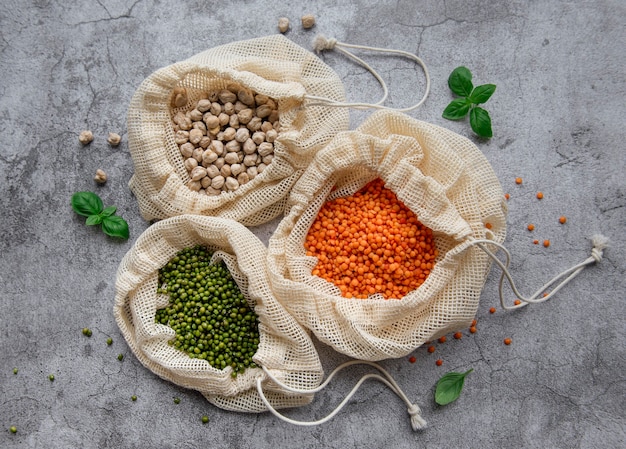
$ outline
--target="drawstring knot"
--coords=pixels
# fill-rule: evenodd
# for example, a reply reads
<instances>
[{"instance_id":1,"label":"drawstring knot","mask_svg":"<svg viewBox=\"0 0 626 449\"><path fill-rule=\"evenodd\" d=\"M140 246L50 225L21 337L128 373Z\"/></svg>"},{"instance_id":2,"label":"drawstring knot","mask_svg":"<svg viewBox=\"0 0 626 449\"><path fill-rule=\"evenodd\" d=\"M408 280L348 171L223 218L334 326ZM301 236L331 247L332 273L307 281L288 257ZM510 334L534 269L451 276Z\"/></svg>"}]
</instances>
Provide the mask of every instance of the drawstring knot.
<instances>
[{"instance_id":1,"label":"drawstring knot","mask_svg":"<svg viewBox=\"0 0 626 449\"><path fill-rule=\"evenodd\" d=\"M608 247L608 239L601 235L596 235L592 237L592 241L593 247L591 252L591 256L597 264L602 260L603 254L603 250Z\"/></svg>"},{"instance_id":2,"label":"drawstring knot","mask_svg":"<svg viewBox=\"0 0 626 449\"><path fill-rule=\"evenodd\" d=\"M422 429L427 425L426 421L422 418L421 414L421 410L419 406L415 404L411 404L407 410L410 416L412 429L415 431Z\"/></svg>"},{"instance_id":3,"label":"drawstring knot","mask_svg":"<svg viewBox=\"0 0 626 449\"><path fill-rule=\"evenodd\" d=\"M313 42L313 48L316 53L320 53L321 51L334 49L337 43L337 39L333 38L327 38L322 34L316 36Z\"/></svg>"}]
</instances>

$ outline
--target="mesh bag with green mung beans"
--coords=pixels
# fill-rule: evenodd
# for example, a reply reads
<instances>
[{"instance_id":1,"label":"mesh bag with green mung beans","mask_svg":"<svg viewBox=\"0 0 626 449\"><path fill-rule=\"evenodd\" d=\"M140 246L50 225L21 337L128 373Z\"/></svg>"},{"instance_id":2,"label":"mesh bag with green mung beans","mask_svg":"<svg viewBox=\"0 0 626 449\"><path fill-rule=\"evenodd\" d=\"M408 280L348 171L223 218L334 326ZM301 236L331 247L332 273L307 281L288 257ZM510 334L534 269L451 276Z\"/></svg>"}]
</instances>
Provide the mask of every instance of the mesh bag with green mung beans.
<instances>
[{"instance_id":1,"label":"mesh bag with green mung beans","mask_svg":"<svg viewBox=\"0 0 626 449\"><path fill-rule=\"evenodd\" d=\"M244 226L230 219L192 215L182 215L157 222L143 233L122 260L117 273L114 313L116 321L130 348L143 365L159 376L181 386L199 391L212 403L224 409L247 412L257 412L267 410L257 392L257 379L261 377L263 392L276 409L308 404L314 396L290 393L268 379L264 370L268 370L282 382L293 389L308 390L318 386L323 376L320 360L308 334L275 299L267 278L266 249L262 242ZM210 320L212 308L218 320ZM229 304L234 304L234 309L224 310ZM219 351L231 346L233 351ZM182 274L191 270L191 277Z\"/></svg>"},{"instance_id":2,"label":"mesh bag with green mung beans","mask_svg":"<svg viewBox=\"0 0 626 449\"><path fill-rule=\"evenodd\" d=\"M292 189L288 204L290 208L269 241L268 264L272 288L281 304L306 328L312 330L319 339L340 352L359 359L373 361L404 356L427 341L455 330L468 327L476 313L482 289L490 268L490 258L472 243L480 238L502 244L506 230L506 204L500 184L489 162L474 144L466 138L441 127L419 121L399 112L380 111L374 113L356 130L339 133L315 158ZM311 274L319 259L306 254L304 244L308 231L325 201L351 195L375 178L380 178L418 218L420 222L432 230L438 254L433 268L422 285L398 299L385 299L378 292L365 299L347 299L333 283Z\"/></svg>"},{"instance_id":3,"label":"mesh bag with green mung beans","mask_svg":"<svg viewBox=\"0 0 626 449\"><path fill-rule=\"evenodd\" d=\"M337 132L348 129L348 111L344 108L336 108L308 102L306 96L324 97L332 101L344 101L343 85L337 74L315 55L280 35L276 35L230 43L215 47L156 71L143 81L132 98L128 113L128 139L135 170L129 186L137 198L142 216L147 220L161 219L185 213L230 218L249 226L257 225L268 221L282 213L288 192L314 154L328 142ZM224 90L241 88L274 100L278 117L278 135L273 142L273 158L262 171L256 170L241 183L220 194L212 189L223 182L199 185L191 166L186 166L181 143L191 128L188 122L183 128L180 141L173 118L193 112L199 117L196 123L206 139L204 147L196 142L205 152L209 141L220 141L219 128L207 129L195 108L199 101ZM202 165L206 160L199 156L198 177L203 175ZM227 182L235 180L230 171L221 175ZM253 104L250 110L259 115L260 106ZM232 124L223 123L222 128Z\"/></svg>"}]
</instances>

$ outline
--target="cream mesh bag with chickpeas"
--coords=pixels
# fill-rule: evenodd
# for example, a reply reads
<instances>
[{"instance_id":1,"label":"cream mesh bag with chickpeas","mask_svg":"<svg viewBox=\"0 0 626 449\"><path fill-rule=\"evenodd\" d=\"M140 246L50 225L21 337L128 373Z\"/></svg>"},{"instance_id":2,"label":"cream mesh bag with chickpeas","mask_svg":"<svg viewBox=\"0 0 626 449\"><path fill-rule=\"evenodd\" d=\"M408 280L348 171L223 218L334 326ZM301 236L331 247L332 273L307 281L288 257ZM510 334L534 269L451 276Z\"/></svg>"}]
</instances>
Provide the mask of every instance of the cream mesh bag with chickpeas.
<instances>
[{"instance_id":1,"label":"cream mesh bag with chickpeas","mask_svg":"<svg viewBox=\"0 0 626 449\"><path fill-rule=\"evenodd\" d=\"M131 350L142 364L159 376L183 387L199 391L213 404L225 409L244 412L258 412L267 410L266 401L275 409L305 405L313 399L313 395L289 392L286 388L308 391L318 386L323 376L320 360L308 334L276 299L269 286L265 245L250 231L234 220L196 215L181 215L154 223L140 236L121 262L117 273L114 312L116 321ZM259 341L258 348L252 359L257 367L250 367L233 377L233 368L216 369L207 360L192 357L168 343L177 336L170 326L155 322L156 311L167 306L170 297L157 292L160 269L181 250L196 245L205 246L213 252L212 261L224 261L234 280L259 319Z\"/></svg>"},{"instance_id":2,"label":"cream mesh bag with chickpeas","mask_svg":"<svg viewBox=\"0 0 626 449\"><path fill-rule=\"evenodd\" d=\"M485 241L502 243L505 237L506 205L499 181L487 160L470 140L438 126L416 120L399 112L381 111L373 113L357 130L339 133L326 148L319 152L293 188L289 198L289 210L270 240L268 257L272 290L285 309L322 341L340 352L358 359L373 361L404 356L428 340L469 326L477 310L482 289L490 267L490 258L474 244ZM311 274L319 259L306 255L304 244L308 231L324 202L354 193L376 178L380 178L432 233L438 253L434 266L422 284L399 299L385 299L378 292L365 299L345 298L335 284Z\"/></svg>"},{"instance_id":3,"label":"cream mesh bag with chickpeas","mask_svg":"<svg viewBox=\"0 0 626 449\"><path fill-rule=\"evenodd\" d=\"M280 35L272 35L218 46L156 71L143 81L132 98L128 113L129 146L135 169L129 184L138 201L142 217L147 220L161 219L186 213L230 218L249 226L257 225L268 221L282 213L288 192L314 154L328 142L337 132L348 129L348 113L346 109L306 101L307 96L321 97L330 102L344 102L343 85L337 75L315 55Z\"/></svg>"}]
</instances>

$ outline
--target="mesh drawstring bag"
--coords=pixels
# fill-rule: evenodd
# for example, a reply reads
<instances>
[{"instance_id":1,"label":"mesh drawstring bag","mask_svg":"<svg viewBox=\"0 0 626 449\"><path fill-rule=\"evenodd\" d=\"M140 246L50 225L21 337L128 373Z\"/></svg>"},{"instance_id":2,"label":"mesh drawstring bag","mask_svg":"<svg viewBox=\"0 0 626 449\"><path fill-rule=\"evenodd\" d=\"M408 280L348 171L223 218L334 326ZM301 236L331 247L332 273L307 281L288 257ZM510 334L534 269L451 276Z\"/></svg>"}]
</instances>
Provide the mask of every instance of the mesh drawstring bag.
<instances>
[{"instance_id":1,"label":"mesh drawstring bag","mask_svg":"<svg viewBox=\"0 0 626 449\"><path fill-rule=\"evenodd\" d=\"M314 395L309 392L318 386L323 376L323 371L316 351L307 333L276 300L269 286L266 265L266 249L262 242L244 226L229 219L192 215L183 215L156 222L143 233L122 260L117 273L114 313L116 321L131 350L142 364L159 376L183 387L200 391L212 404L228 410L247 412L259 412L267 409L265 402L270 402L273 409L299 406L309 403ZM171 327L155 322L156 310L165 307L169 300L166 295L157 294L159 269L181 250L196 245L205 246L213 252L212 261L223 261L249 304L259 318L259 344L253 360L257 367L250 367L233 378L230 365L224 369L213 368L206 359L193 358L167 343L175 337L175 332Z\"/></svg>"},{"instance_id":2,"label":"mesh drawstring bag","mask_svg":"<svg viewBox=\"0 0 626 449\"><path fill-rule=\"evenodd\" d=\"M505 239L507 210L500 184L488 161L471 141L446 129L413 119L399 112L379 111L372 114L357 130L339 133L324 150L319 152L290 192L288 212L270 239L268 257L272 288L280 302L305 327L313 331L318 338L338 351L354 358L373 361L404 356L427 341L469 326L477 310L482 290L493 261L503 270L498 291L503 307L509 309L547 300L589 264L600 261L608 240L601 236L594 236L591 257L558 275L531 296L525 297L516 289L508 269L510 255L502 243ZM399 299L385 299L377 292L366 299L345 298L336 284L311 274L319 259L306 254L304 244L308 232L324 202L353 194L375 178L380 178L432 233L438 253L434 265L423 284ZM508 281L522 304L507 307L503 297L504 278ZM499 261L493 249L505 251L506 262ZM553 289L548 296L541 295L549 287Z\"/></svg>"},{"instance_id":3,"label":"mesh drawstring bag","mask_svg":"<svg viewBox=\"0 0 626 449\"><path fill-rule=\"evenodd\" d=\"M315 55L280 35L264 37L235 42L216 47L156 71L143 81L131 100L128 113L129 147L136 171L128 184L138 200L141 216L147 220L161 219L186 213L230 218L250 226L266 222L283 212L287 194L312 156L338 132L348 128L348 110L319 103L315 104L307 100L307 96L320 97L329 102L344 102L344 87L335 73ZM206 99L225 89L240 89L272 99L275 103L279 123L278 136L273 142L273 158L265 170L233 190L214 196L206 195L204 183L199 192L190 188L195 178L187 167L174 121L181 113L188 118L200 99ZM201 129L209 140L194 143L206 151L208 141L219 140L224 137ZM200 125L200 118L193 123L206 128L213 125ZM220 122L221 129L232 125ZM220 158L222 153L209 145ZM222 174L227 179L238 175ZM252 107L260 117L259 107ZM188 122L184 129L192 131ZM201 166L204 160L196 157Z\"/></svg>"},{"instance_id":4,"label":"mesh drawstring bag","mask_svg":"<svg viewBox=\"0 0 626 449\"><path fill-rule=\"evenodd\" d=\"M502 243L505 237L506 206L500 184L487 160L471 141L448 130L413 119L399 112L380 111L373 113L357 130L339 133L324 150L319 152L291 191L289 211L270 240L268 258L272 285L277 297L290 313L322 341L340 352L356 358L373 361L404 356L428 340L469 325L476 312L481 291L490 267L489 257L477 248L470 248L472 239L483 239ZM324 201L352 194L377 177L417 216L421 223L431 229L439 254L433 269L421 286L400 299L385 299L377 293L365 300L344 298L334 284L311 274L318 260L305 254L304 240ZM484 227L487 222L491 224L491 230Z\"/></svg>"}]
</instances>

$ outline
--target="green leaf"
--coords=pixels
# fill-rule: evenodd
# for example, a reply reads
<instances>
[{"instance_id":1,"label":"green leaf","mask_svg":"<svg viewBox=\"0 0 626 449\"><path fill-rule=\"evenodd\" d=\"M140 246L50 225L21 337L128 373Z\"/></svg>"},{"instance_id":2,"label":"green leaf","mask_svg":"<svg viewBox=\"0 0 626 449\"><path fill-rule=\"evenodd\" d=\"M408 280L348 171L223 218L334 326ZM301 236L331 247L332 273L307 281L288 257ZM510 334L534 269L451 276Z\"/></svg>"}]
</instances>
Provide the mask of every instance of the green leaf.
<instances>
[{"instance_id":1,"label":"green leaf","mask_svg":"<svg viewBox=\"0 0 626 449\"><path fill-rule=\"evenodd\" d=\"M436 404L445 405L454 401L459 397L463 387L465 378L474 369L470 369L464 373L453 372L449 372L440 378L436 386L435 397Z\"/></svg>"},{"instance_id":2,"label":"green leaf","mask_svg":"<svg viewBox=\"0 0 626 449\"><path fill-rule=\"evenodd\" d=\"M88 217L92 215L97 215L102 211L103 207L102 201L98 195L92 192L76 192L71 199L71 205L73 209L77 214Z\"/></svg>"},{"instance_id":3,"label":"green leaf","mask_svg":"<svg viewBox=\"0 0 626 449\"><path fill-rule=\"evenodd\" d=\"M471 104L466 98L457 98L448 104L444 111L442 115L445 118L449 120L459 120L465 117L470 110Z\"/></svg>"},{"instance_id":4,"label":"green leaf","mask_svg":"<svg viewBox=\"0 0 626 449\"><path fill-rule=\"evenodd\" d=\"M493 135L492 131L491 120L489 114L485 109L478 107L473 107L470 112L470 124L473 131L480 137L489 138Z\"/></svg>"},{"instance_id":5,"label":"green leaf","mask_svg":"<svg viewBox=\"0 0 626 449\"><path fill-rule=\"evenodd\" d=\"M98 215L91 215L87 218L86 223L86 225L90 226L97 225L102 223L103 217L101 214L96 214Z\"/></svg>"},{"instance_id":6,"label":"green leaf","mask_svg":"<svg viewBox=\"0 0 626 449\"><path fill-rule=\"evenodd\" d=\"M102 210L101 215L104 216L109 216L113 215L116 211L117 210L116 206L109 206Z\"/></svg>"},{"instance_id":7,"label":"green leaf","mask_svg":"<svg viewBox=\"0 0 626 449\"><path fill-rule=\"evenodd\" d=\"M102 228L104 233L112 237L116 237L124 239L129 239L129 230L128 223L122 218L118 216L114 215L112 216L105 216L102 221Z\"/></svg>"},{"instance_id":8,"label":"green leaf","mask_svg":"<svg viewBox=\"0 0 626 449\"><path fill-rule=\"evenodd\" d=\"M492 95L496 89L496 85L492 84L484 84L474 88L469 97L470 101L475 104L481 104L486 102Z\"/></svg>"},{"instance_id":9,"label":"green leaf","mask_svg":"<svg viewBox=\"0 0 626 449\"><path fill-rule=\"evenodd\" d=\"M469 69L463 66L460 66L453 70L448 79L448 84L453 93L457 94L457 95L466 97L469 96L473 89L472 79L472 75Z\"/></svg>"}]
</instances>

